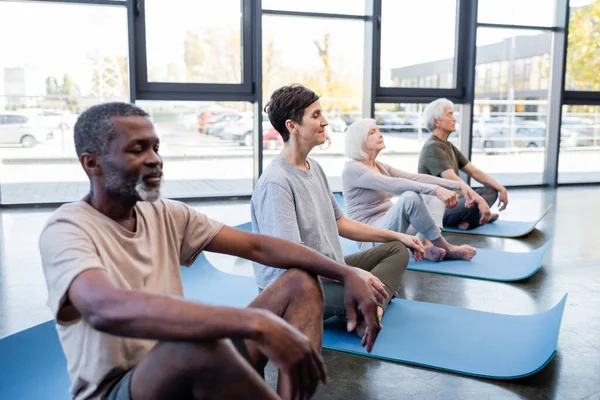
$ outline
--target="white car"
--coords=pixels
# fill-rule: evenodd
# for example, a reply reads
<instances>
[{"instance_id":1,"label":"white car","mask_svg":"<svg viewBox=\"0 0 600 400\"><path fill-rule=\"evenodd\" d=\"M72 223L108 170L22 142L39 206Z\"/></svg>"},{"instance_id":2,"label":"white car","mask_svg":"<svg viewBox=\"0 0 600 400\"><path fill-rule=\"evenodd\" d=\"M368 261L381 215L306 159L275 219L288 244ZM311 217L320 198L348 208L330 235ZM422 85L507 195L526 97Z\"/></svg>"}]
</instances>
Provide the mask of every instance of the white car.
<instances>
[{"instance_id":1,"label":"white car","mask_svg":"<svg viewBox=\"0 0 600 400\"><path fill-rule=\"evenodd\" d=\"M53 132L48 128L34 122L27 116L23 114L11 112L0 112L0 145L15 145L19 144L27 148L33 147L37 144L45 142L54 138Z\"/></svg>"},{"instance_id":2,"label":"white car","mask_svg":"<svg viewBox=\"0 0 600 400\"><path fill-rule=\"evenodd\" d=\"M45 109L34 108L32 109L23 109L16 111L20 114L36 120L36 123L48 128L65 130L73 128L77 119L77 115L73 114L67 110Z\"/></svg>"}]
</instances>

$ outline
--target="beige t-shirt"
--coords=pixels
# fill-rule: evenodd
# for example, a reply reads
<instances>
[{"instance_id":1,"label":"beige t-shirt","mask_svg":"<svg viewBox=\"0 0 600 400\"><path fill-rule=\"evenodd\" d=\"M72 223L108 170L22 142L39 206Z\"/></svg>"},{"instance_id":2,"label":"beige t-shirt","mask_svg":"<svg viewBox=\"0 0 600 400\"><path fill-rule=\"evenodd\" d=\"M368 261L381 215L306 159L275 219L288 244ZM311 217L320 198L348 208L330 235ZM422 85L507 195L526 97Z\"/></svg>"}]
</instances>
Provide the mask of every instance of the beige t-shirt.
<instances>
[{"instance_id":1,"label":"beige t-shirt","mask_svg":"<svg viewBox=\"0 0 600 400\"><path fill-rule=\"evenodd\" d=\"M143 359L155 345L156 341L118 337L97 331L81 318L70 321L61 321L57 315L65 305L68 288L76 276L87 269L97 268L105 270L118 287L164 294L183 296L180 265L190 266L201 252L211 241L223 225L213 220L182 203L168 200L153 202L138 202L135 207L136 219L136 232L129 231L85 202L77 202L64 205L53 213L42 232L39 244L48 290L48 304L57 321L56 328L67 362L72 385L70 391L76 400L99 399L119 375L133 367Z\"/></svg>"}]
</instances>

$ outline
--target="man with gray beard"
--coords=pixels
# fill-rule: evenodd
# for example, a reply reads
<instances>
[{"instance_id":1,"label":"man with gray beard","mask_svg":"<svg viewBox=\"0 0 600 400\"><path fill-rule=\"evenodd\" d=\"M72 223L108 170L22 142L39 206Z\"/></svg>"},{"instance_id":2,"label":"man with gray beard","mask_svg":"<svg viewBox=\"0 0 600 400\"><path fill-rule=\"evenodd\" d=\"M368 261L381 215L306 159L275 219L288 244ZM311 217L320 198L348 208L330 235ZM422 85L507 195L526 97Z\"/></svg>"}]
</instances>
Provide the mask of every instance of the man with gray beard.
<instances>
[{"instance_id":1,"label":"man with gray beard","mask_svg":"<svg viewBox=\"0 0 600 400\"><path fill-rule=\"evenodd\" d=\"M319 383L328 380L321 356L323 295L316 276L323 276L343 283L349 331L355 328L359 310L369 325L362 342L370 352L379 331L376 298L368 285L354 270L303 246L279 239L245 232L224 225L182 203L159 198L164 164L159 153L159 139L146 113L135 105L124 103L107 103L90 108L80 116L75 126L75 147L81 164L90 180L90 191L83 200L64 205L53 213L43 230L39 243L48 290L48 303L56 320L56 327L68 364L72 395L75 400L100 399L120 400L189 399L306 399L313 395ZM191 266L203 250L236 256L288 270L254 299L247 309L212 306L183 299L180 265ZM269 359L280 368L277 394L260 378ZM228 296L228 288L223 288L223 296Z\"/></svg>"}]
</instances>

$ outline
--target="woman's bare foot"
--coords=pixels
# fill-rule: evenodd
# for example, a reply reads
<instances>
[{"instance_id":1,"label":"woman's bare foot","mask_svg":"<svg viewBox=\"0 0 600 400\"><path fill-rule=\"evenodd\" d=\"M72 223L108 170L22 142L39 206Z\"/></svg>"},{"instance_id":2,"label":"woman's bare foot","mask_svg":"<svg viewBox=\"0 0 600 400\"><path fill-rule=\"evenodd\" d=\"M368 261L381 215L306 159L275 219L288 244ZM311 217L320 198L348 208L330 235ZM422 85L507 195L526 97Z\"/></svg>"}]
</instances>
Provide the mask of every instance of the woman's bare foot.
<instances>
[{"instance_id":1,"label":"woman's bare foot","mask_svg":"<svg viewBox=\"0 0 600 400\"><path fill-rule=\"evenodd\" d=\"M356 329L356 334L361 338L363 337L366 331L366 323L363 317L358 323ZM377 310L378 314L378 318L380 325L381 329L382 328L381 323L381 321L384 311L382 307L378 306Z\"/></svg>"},{"instance_id":2,"label":"woman's bare foot","mask_svg":"<svg viewBox=\"0 0 600 400\"><path fill-rule=\"evenodd\" d=\"M455 246L451 245L446 252L446 258L451 259L456 259L471 260L476 254L476 249L468 245Z\"/></svg>"},{"instance_id":3,"label":"woman's bare foot","mask_svg":"<svg viewBox=\"0 0 600 400\"><path fill-rule=\"evenodd\" d=\"M439 246L437 246L426 238L422 238L422 242L425 248L425 258L431 261L435 262L440 261L444 258L446 254L446 250Z\"/></svg>"},{"instance_id":4,"label":"woman's bare foot","mask_svg":"<svg viewBox=\"0 0 600 400\"><path fill-rule=\"evenodd\" d=\"M458 228L462 230L466 230L469 229L469 225L470 226L468 222L460 222L457 226Z\"/></svg>"},{"instance_id":5,"label":"woman's bare foot","mask_svg":"<svg viewBox=\"0 0 600 400\"><path fill-rule=\"evenodd\" d=\"M428 259L428 260L436 262L444 259L447 253L445 249L436 246L432 244L432 245L426 248L425 250L425 254L424 258Z\"/></svg>"}]
</instances>

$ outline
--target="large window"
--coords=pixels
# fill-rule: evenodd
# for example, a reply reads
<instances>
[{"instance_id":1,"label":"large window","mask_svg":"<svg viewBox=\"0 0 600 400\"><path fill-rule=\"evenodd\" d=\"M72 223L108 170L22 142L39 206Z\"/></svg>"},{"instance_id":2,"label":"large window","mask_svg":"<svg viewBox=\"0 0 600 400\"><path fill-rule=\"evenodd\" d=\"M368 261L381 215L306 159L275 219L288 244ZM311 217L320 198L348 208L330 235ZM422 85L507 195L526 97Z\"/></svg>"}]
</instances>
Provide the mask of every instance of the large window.
<instances>
[{"instance_id":1,"label":"large window","mask_svg":"<svg viewBox=\"0 0 600 400\"><path fill-rule=\"evenodd\" d=\"M423 119L423 110L427 104L414 104L410 103L394 104L386 104L380 103L375 106L375 119L384 137L386 147L378 157L378 160L391 165L406 172L417 173L419 156L422 146L431 136L431 132ZM458 147L459 143L460 126L459 122L461 106L456 104L454 112L457 120L457 131L449 136L449 141Z\"/></svg>"},{"instance_id":2,"label":"large window","mask_svg":"<svg viewBox=\"0 0 600 400\"><path fill-rule=\"evenodd\" d=\"M600 106L563 106L559 160L558 183L595 182L600 181Z\"/></svg>"},{"instance_id":3,"label":"large window","mask_svg":"<svg viewBox=\"0 0 600 400\"><path fill-rule=\"evenodd\" d=\"M240 0L222 0L218 1L200 0L145 0L146 34L148 82L207 83L242 83L242 13Z\"/></svg>"},{"instance_id":4,"label":"large window","mask_svg":"<svg viewBox=\"0 0 600 400\"><path fill-rule=\"evenodd\" d=\"M555 12L554 0L505 0L501 1L495 0L478 0L478 23L484 23L510 25L516 25L539 26L548 27L553 26L554 10Z\"/></svg>"},{"instance_id":5,"label":"large window","mask_svg":"<svg viewBox=\"0 0 600 400\"><path fill-rule=\"evenodd\" d=\"M569 90L592 91L600 91L600 50L600 0L581 0L577 1L571 1L572 5L569 26L565 88Z\"/></svg>"},{"instance_id":6,"label":"large window","mask_svg":"<svg viewBox=\"0 0 600 400\"><path fill-rule=\"evenodd\" d=\"M265 104L275 89L291 83L300 83L315 91L320 97L320 103L329 122L326 144L314 149L310 156L315 158L323 167L329 178L333 190L341 190L340 178L344 162L344 132L349 124L362 115L364 22L355 20L319 19L303 17L274 16L266 15L263 19L263 92ZM275 130L268 130L262 133L267 137L263 147L267 149L264 155L263 164L265 168L282 144ZM300 36L295 32L304 32Z\"/></svg>"},{"instance_id":7,"label":"large window","mask_svg":"<svg viewBox=\"0 0 600 400\"><path fill-rule=\"evenodd\" d=\"M88 191L87 179L75 155L73 140L73 126L78 114L92 105L109 101L129 101L127 18L125 7L115 6L73 5L61 4L0 2L0 196L3 204L73 201Z\"/></svg>"},{"instance_id":8,"label":"large window","mask_svg":"<svg viewBox=\"0 0 600 400\"><path fill-rule=\"evenodd\" d=\"M138 101L137 104L149 113L161 142L160 152L164 162L164 196L174 198L190 198L235 195L249 195L252 191L252 145L253 117L251 104L240 102L231 103Z\"/></svg>"},{"instance_id":9,"label":"large window","mask_svg":"<svg viewBox=\"0 0 600 400\"><path fill-rule=\"evenodd\" d=\"M546 143L546 123L548 99L548 87L552 33L529 30L479 28L478 32L475 86L472 150L472 162L504 185L542 184L543 178Z\"/></svg>"},{"instance_id":10,"label":"large window","mask_svg":"<svg viewBox=\"0 0 600 400\"><path fill-rule=\"evenodd\" d=\"M401 0L383 0L382 5L380 85L384 87L425 88L433 88L446 89L455 87L455 65L457 0L423 0L419 1Z\"/></svg>"}]
</instances>

